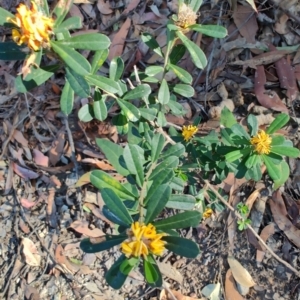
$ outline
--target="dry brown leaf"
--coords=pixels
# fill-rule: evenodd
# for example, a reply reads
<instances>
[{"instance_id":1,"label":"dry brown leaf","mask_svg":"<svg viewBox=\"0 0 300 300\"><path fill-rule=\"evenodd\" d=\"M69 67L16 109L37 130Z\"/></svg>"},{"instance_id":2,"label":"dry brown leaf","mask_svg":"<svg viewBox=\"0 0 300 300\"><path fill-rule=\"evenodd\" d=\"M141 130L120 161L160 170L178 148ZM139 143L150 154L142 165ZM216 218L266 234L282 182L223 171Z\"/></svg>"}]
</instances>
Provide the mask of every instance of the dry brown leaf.
<instances>
[{"instance_id":1,"label":"dry brown leaf","mask_svg":"<svg viewBox=\"0 0 300 300\"><path fill-rule=\"evenodd\" d=\"M264 227L260 235L261 238L265 243L269 237L275 233L275 224L273 223L271 223ZM263 250L257 250L256 255L256 260L259 265L262 261L264 257L265 253L265 248L261 243L261 246Z\"/></svg>"},{"instance_id":2,"label":"dry brown leaf","mask_svg":"<svg viewBox=\"0 0 300 300\"><path fill-rule=\"evenodd\" d=\"M90 176L91 172L88 172L86 173L80 177L76 183L75 187L80 187L86 184L90 183Z\"/></svg>"},{"instance_id":3,"label":"dry brown leaf","mask_svg":"<svg viewBox=\"0 0 300 300\"><path fill-rule=\"evenodd\" d=\"M97 3L97 7L102 14L109 14L113 13L113 10L111 9L110 2L108 1L105 2L104 0L98 0Z\"/></svg>"},{"instance_id":4,"label":"dry brown leaf","mask_svg":"<svg viewBox=\"0 0 300 300\"><path fill-rule=\"evenodd\" d=\"M140 2L140 0L132 0L127 3L129 3L125 10L124 10L122 14L125 15L126 15L130 12L137 7Z\"/></svg>"},{"instance_id":5,"label":"dry brown leaf","mask_svg":"<svg viewBox=\"0 0 300 300\"><path fill-rule=\"evenodd\" d=\"M16 129L15 130L12 137L23 146L26 147L28 147L28 142L23 135L22 132Z\"/></svg>"},{"instance_id":6,"label":"dry brown leaf","mask_svg":"<svg viewBox=\"0 0 300 300\"><path fill-rule=\"evenodd\" d=\"M34 202L29 200L30 199L22 198L20 200L21 205L27 209L29 209L35 206L38 202Z\"/></svg>"},{"instance_id":7,"label":"dry brown leaf","mask_svg":"<svg viewBox=\"0 0 300 300\"><path fill-rule=\"evenodd\" d=\"M51 149L49 151L49 160L52 166L55 166L60 159L63 152L65 141L65 128L62 128L57 134L57 136L55 140L53 141Z\"/></svg>"},{"instance_id":8,"label":"dry brown leaf","mask_svg":"<svg viewBox=\"0 0 300 300\"><path fill-rule=\"evenodd\" d=\"M283 199L279 190L277 190L277 191L273 193L272 199L270 199L270 205L273 217L275 221L275 222L278 226L284 233L292 243L300 249L300 230L296 228L288 218L287 216L287 212Z\"/></svg>"},{"instance_id":9,"label":"dry brown leaf","mask_svg":"<svg viewBox=\"0 0 300 300\"><path fill-rule=\"evenodd\" d=\"M98 168L102 170L108 171L115 170L115 168L110 164L107 161L103 160L95 159L91 158L85 158L80 161L83 163L88 163L94 165Z\"/></svg>"},{"instance_id":10,"label":"dry brown leaf","mask_svg":"<svg viewBox=\"0 0 300 300\"><path fill-rule=\"evenodd\" d=\"M35 179L39 177L39 174L33 171L23 167L21 167L15 163L13 163L13 169L16 174L23 178L27 180L30 179Z\"/></svg>"},{"instance_id":11,"label":"dry brown leaf","mask_svg":"<svg viewBox=\"0 0 300 300\"><path fill-rule=\"evenodd\" d=\"M131 25L131 19L129 18L128 17L119 30L119 31L114 37L111 44L109 52L108 59L111 61L114 57L121 56L123 52L124 45L129 29Z\"/></svg>"},{"instance_id":12,"label":"dry brown leaf","mask_svg":"<svg viewBox=\"0 0 300 300\"><path fill-rule=\"evenodd\" d=\"M28 238L23 238L21 242L22 252L22 253L24 256L25 260L28 265L36 267L40 266L41 261L41 257L34 243Z\"/></svg>"},{"instance_id":13,"label":"dry brown leaf","mask_svg":"<svg viewBox=\"0 0 300 300\"><path fill-rule=\"evenodd\" d=\"M103 231L98 228L92 229L88 228L88 224L89 225L87 221L83 221L77 220L78 221L74 221L70 226L70 228L72 228L76 231L85 235L89 237L95 238L103 236L105 236L105 232L104 234Z\"/></svg>"},{"instance_id":14,"label":"dry brown leaf","mask_svg":"<svg viewBox=\"0 0 300 300\"><path fill-rule=\"evenodd\" d=\"M174 296L175 296L177 300L204 300L204 298L197 298L186 296L179 292L180 291L170 290L171 291L173 295L173 297L166 289L162 289L161 294L160 292L159 300L174 300Z\"/></svg>"},{"instance_id":15,"label":"dry brown leaf","mask_svg":"<svg viewBox=\"0 0 300 300\"><path fill-rule=\"evenodd\" d=\"M167 276L167 277L176 281L180 284L182 284L183 280L183 277L179 271L171 265L170 264L157 261L157 266L158 264L159 269L163 275Z\"/></svg>"},{"instance_id":16,"label":"dry brown leaf","mask_svg":"<svg viewBox=\"0 0 300 300\"><path fill-rule=\"evenodd\" d=\"M232 273L233 272L229 269L226 274L225 283L225 289L226 299L229 300L244 300L244 297L241 296L237 289Z\"/></svg>"},{"instance_id":17,"label":"dry brown leaf","mask_svg":"<svg viewBox=\"0 0 300 300\"><path fill-rule=\"evenodd\" d=\"M49 165L49 158L42 153L42 152L37 149L33 149L33 156L34 162L38 165L48 167Z\"/></svg>"},{"instance_id":18,"label":"dry brown leaf","mask_svg":"<svg viewBox=\"0 0 300 300\"><path fill-rule=\"evenodd\" d=\"M232 274L236 282L245 287L251 287L255 285L256 285L250 274L234 257L230 256L228 256L228 262L232 272Z\"/></svg>"},{"instance_id":19,"label":"dry brown leaf","mask_svg":"<svg viewBox=\"0 0 300 300\"><path fill-rule=\"evenodd\" d=\"M266 77L264 72L264 68L261 64L261 66L257 66L254 83L254 89L257 99L261 105L267 108L270 108L274 110L284 112L288 112L288 110L286 106L281 100L277 94L277 93L273 91L269 91L265 90Z\"/></svg>"},{"instance_id":20,"label":"dry brown leaf","mask_svg":"<svg viewBox=\"0 0 300 300\"><path fill-rule=\"evenodd\" d=\"M260 190L257 189L253 191L247 199L245 203L245 205L247 205L249 209L249 213L245 215L245 217L249 217L248 216L250 213L253 205L255 201L260 194Z\"/></svg>"}]
</instances>

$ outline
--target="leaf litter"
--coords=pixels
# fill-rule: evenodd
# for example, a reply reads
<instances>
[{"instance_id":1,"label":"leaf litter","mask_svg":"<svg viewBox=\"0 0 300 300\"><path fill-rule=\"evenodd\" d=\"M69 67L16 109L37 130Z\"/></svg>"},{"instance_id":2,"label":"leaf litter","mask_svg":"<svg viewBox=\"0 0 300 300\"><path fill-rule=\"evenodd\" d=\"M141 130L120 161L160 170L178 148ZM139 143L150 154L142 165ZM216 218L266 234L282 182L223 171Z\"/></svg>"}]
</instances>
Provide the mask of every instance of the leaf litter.
<instances>
[{"instance_id":1,"label":"leaf litter","mask_svg":"<svg viewBox=\"0 0 300 300\"><path fill-rule=\"evenodd\" d=\"M130 295L129 299L185 299L205 299L204 290L207 298L213 299L215 287L222 285L220 299L267 299L298 299L300 294L298 281L285 267L273 259L263 246L236 230L235 216L217 212L197 228L201 234L191 236L199 245L202 252L198 258L192 261L184 259L178 264L179 257L171 256L162 257L164 279L171 287L163 296L156 289L150 290L142 280L138 270L131 274L122 290L114 291L106 285L104 278L105 271L111 266L117 257L117 250L91 255L82 253L78 244L83 237L96 237L114 233L114 226L102 213L103 202L98 194L94 195L86 177L81 177L85 172L98 168L114 174L113 170L93 142L96 137L107 137L124 146L124 142L110 122L82 124L77 120L78 103L69 121L76 149L76 156L79 166L79 185L84 197L69 191L76 186L69 179L75 175L69 143L64 122L59 112L59 94L64 84L59 75L52 78L42 86L35 89L25 99L24 95L16 93L13 83L21 69L16 62L0 62L0 135L1 143L0 166L0 234L2 242L0 246L0 288L1 298L27 299L50 299L59 295L71 299L124 299L125 295ZM188 70L193 77L196 93L194 97L181 100L191 113L183 118L173 117L167 120L177 125L191 124L200 107L205 107L206 112L217 107L225 99L236 99L242 95L244 103L231 102L232 110L242 120L249 112L254 112L263 119L261 126L268 125L267 116L273 118L277 112L285 111L297 119L300 112L299 105L299 34L297 26L299 9L295 1L245 1L250 4L234 1L218 1L205 2L201 8L200 22L220 23L228 28L229 35L222 41L198 35L190 37L202 48L211 62L205 70L196 70L189 56L185 55L178 65ZM159 56L151 51L140 39L141 32L150 32L161 46L166 46L164 26L169 16L178 9L177 1L120 1L120 6L112 1L91 1L79 0L74 3L70 12L71 16L79 16L85 25L85 30L99 30L109 36L112 42L109 59L121 55L125 63L126 76L132 71L135 64L139 69L159 63ZM250 217L256 230L272 250L279 253L294 266L299 266L300 231L299 218L299 168L290 160L292 175L285 188L284 200L279 192L268 194L269 184L266 180L258 190L246 181L236 185L230 178L220 184L220 188L231 187L230 196L234 204L249 201L252 205ZM217 117L213 120L204 116L203 131L220 129L220 122ZM247 295L242 296L238 286L240 282L251 287ZM229 244L236 258L227 263ZM225 98L219 94L218 88L222 82L227 94ZM108 65L104 64L100 71L108 74ZM5 39L10 33L1 30L0 35ZM182 234L186 236L191 233L185 229ZM295 134L294 144L299 143ZM287 130L285 134L291 134L292 130ZM252 257L256 251L256 262ZM259 107L267 109L264 113ZM175 79L170 75L170 82Z\"/></svg>"}]
</instances>

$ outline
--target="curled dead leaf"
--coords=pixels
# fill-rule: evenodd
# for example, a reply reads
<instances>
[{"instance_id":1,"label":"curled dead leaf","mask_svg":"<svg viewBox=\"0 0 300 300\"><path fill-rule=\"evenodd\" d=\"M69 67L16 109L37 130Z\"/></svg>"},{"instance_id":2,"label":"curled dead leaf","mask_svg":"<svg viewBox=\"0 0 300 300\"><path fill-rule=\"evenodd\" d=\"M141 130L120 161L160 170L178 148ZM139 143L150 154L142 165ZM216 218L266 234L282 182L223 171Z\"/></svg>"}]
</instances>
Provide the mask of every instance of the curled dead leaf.
<instances>
[{"instance_id":1,"label":"curled dead leaf","mask_svg":"<svg viewBox=\"0 0 300 300\"><path fill-rule=\"evenodd\" d=\"M22 252L23 255L25 260L28 265L36 267L40 266L41 261L41 257L34 243L28 238L23 238L21 242Z\"/></svg>"}]
</instances>

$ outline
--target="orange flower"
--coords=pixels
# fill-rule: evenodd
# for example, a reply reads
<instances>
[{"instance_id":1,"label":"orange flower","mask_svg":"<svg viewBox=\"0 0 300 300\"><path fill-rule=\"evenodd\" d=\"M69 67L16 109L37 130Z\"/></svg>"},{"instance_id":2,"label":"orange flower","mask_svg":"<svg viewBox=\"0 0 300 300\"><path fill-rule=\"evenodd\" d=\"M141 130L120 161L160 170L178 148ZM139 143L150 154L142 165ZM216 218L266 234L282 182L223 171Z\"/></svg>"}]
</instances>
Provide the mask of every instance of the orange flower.
<instances>
[{"instance_id":1,"label":"orange flower","mask_svg":"<svg viewBox=\"0 0 300 300\"><path fill-rule=\"evenodd\" d=\"M155 226L151 224L145 225L138 222L133 222L131 228L128 232L128 239L121 244L121 251L128 257L135 256L133 257L138 257L143 256L145 259L150 252L155 255L162 255L165 248L164 246L166 242L160 239L167 234L163 233L157 234Z\"/></svg>"},{"instance_id":2,"label":"orange flower","mask_svg":"<svg viewBox=\"0 0 300 300\"><path fill-rule=\"evenodd\" d=\"M15 42L19 45L23 44L27 44L31 50L37 51L41 48L48 48L49 46L50 36L53 32L52 31L54 24L54 20L45 16L40 12L38 10L36 4L32 1L30 10L25 4L20 4L17 9L17 14L16 12L15 18L8 18L8 21L19 27L12 29L12 37Z\"/></svg>"},{"instance_id":3,"label":"orange flower","mask_svg":"<svg viewBox=\"0 0 300 300\"><path fill-rule=\"evenodd\" d=\"M197 132L198 130L197 126L194 126L191 125L187 126L183 126L182 133L182 135L185 141L189 141Z\"/></svg>"},{"instance_id":4,"label":"orange flower","mask_svg":"<svg viewBox=\"0 0 300 300\"><path fill-rule=\"evenodd\" d=\"M261 130L257 133L257 135L250 139L251 144L254 146L255 151L259 154L269 154L271 150L271 147L272 139L265 131Z\"/></svg>"}]
</instances>

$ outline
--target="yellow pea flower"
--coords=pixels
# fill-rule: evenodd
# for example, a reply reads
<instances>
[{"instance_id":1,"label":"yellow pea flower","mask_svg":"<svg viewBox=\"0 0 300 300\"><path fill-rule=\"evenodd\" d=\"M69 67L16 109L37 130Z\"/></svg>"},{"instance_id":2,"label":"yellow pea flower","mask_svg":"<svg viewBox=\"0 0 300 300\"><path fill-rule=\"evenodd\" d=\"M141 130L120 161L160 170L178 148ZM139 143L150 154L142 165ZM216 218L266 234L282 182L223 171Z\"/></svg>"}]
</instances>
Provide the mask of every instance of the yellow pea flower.
<instances>
[{"instance_id":1,"label":"yellow pea flower","mask_svg":"<svg viewBox=\"0 0 300 300\"><path fill-rule=\"evenodd\" d=\"M183 126L182 133L182 135L185 141L189 141L197 132L198 130L197 126L189 125L187 126Z\"/></svg>"},{"instance_id":2,"label":"yellow pea flower","mask_svg":"<svg viewBox=\"0 0 300 300\"><path fill-rule=\"evenodd\" d=\"M269 154L271 150L271 147L272 139L265 131L261 130L252 138L251 137L250 143L254 146L254 150L259 154Z\"/></svg>"}]
</instances>

